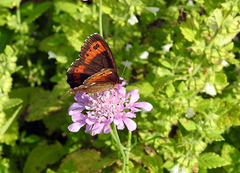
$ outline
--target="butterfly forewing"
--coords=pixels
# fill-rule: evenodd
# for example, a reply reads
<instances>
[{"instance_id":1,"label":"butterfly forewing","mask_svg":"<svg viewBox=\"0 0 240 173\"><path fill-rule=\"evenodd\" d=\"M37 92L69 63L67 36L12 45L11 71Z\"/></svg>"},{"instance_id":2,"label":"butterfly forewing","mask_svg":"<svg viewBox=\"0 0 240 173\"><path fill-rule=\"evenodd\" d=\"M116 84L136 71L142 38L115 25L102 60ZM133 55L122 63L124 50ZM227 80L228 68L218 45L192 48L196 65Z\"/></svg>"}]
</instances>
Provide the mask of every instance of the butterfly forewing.
<instances>
[{"instance_id":1,"label":"butterfly forewing","mask_svg":"<svg viewBox=\"0 0 240 173\"><path fill-rule=\"evenodd\" d=\"M72 89L68 91L71 93L86 92L93 93L106 90L112 88L114 88L117 84L121 83L117 74L117 70L115 62L110 49L108 45L102 37L98 34L93 34L87 38L84 43L79 54L80 58L74 61L67 72L67 81Z\"/></svg>"}]
</instances>

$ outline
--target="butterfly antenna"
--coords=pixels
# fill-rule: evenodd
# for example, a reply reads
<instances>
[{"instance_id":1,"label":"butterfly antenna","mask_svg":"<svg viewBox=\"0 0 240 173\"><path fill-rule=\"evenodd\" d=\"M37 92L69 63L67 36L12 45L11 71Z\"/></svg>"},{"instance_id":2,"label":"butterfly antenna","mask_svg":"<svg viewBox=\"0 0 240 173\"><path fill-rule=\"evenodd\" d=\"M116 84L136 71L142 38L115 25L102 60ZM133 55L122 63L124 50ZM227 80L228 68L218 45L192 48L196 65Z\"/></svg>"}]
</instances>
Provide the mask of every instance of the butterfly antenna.
<instances>
[{"instance_id":1,"label":"butterfly antenna","mask_svg":"<svg viewBox=\"0 0 240 173\"><path fill-rule=\"evenodd\" d=\"M125 64L121 77L123 77L123 75L125 71L128 64L128 59L127 61L126 59Z\"/></svg>"}]
</instances>

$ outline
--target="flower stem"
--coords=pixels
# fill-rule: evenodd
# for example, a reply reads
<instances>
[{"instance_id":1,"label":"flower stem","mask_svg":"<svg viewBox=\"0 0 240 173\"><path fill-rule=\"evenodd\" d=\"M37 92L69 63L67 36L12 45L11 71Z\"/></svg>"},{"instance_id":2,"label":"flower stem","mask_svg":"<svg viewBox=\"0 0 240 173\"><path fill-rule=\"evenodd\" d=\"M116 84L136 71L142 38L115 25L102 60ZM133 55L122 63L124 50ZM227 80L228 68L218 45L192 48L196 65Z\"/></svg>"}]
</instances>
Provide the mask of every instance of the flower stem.
<instances>
[{"instance_id":1,"label":"flower stem","mask_svg":"<svg viewBox=\"0 0 240 173\"><path fill-rule=\"evenodd\" d=\"M122 173L125 173L126 167L126 162L129 162L126 160L126 156L124 152L125 147L122 145L120 139L115 125L113 123L112 126L112 130L110 132L118 147L122 156L123 160ZM127 172L129 172L128 170ZM128 165L127 166L128 168Z\"/></svg>"},{"instance_id":2,"label":"flower stem","mask_svg":"<svg viewBox=\"0 0 240 173\"><path fill-rule=\"evenodd\" d=\"M102 0L99 0L99 31L101 36L103 37L102 23Z\"/></svg>"},{"instance_id":3,"label":"flower stem","mask_svg":"<svg viewBox=\"0 0 240 173\"><path fill-rule=\"evenodd\" d=\"M127 146L125 151L126 157L126 173L129 173L129 157L131 146L132 133L129 131L128 136Z\"/></svg>"}]
</instances>

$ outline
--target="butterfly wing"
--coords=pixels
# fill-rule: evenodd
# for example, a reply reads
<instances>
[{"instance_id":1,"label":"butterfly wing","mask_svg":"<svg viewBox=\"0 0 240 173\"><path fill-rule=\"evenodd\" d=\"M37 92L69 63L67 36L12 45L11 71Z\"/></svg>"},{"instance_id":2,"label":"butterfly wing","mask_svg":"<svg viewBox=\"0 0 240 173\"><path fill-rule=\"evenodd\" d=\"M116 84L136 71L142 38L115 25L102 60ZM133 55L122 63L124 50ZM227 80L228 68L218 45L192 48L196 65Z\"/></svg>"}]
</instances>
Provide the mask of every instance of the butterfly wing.
<instances>
[{"instance_id":1,"label":"butterfly wing","mask_svg":"<svg viewBox=\"0 0 240 173\"><path fill-rule=\"evenodd\" d=\"M98 34L93 34L87 38L84 43L79 54L80 58L74 61L67 72L67 81L72 89L68 92L74 93L79 92L86 92L93 93L101 91L112 88L117 84L119 84L119 78L117 74L117 70L115 62L110 49L108 45L102 37Z\"/></svg>"},{"instance_id":2,"label":"butterfly wing","mask_svg":"<svg viewBox=\"0 0 240 173\"><path fill-rule=\"evenodd\" d=\"M120 83L118 75L113 69L102 69L101 71L91 76L84 81L84 84L69 90L69 92L73 94L74 93L81 92L94 93L106 90L113 88Z\"/></svg>"}]
</instances>

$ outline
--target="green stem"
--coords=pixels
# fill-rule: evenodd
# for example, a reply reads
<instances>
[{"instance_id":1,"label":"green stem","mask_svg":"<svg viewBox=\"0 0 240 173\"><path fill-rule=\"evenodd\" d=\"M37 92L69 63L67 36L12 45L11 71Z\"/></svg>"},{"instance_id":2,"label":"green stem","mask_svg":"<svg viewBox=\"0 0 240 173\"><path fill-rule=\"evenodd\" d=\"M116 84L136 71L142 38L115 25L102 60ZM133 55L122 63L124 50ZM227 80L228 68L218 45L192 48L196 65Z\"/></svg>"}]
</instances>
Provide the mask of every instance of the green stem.
<instances>
[{"instance_id":1,"label":"green stem","mask_svg":"<svg viewBox=\"0 0 240 173\"><path fill-rule=\"evenodd\" d=\"M99 0L99 31L101 36L103 36L102 23L102 0Z\"/></svg>"},{"instance_id":2,"label":"green stem","mask_svg":"<svg viewBox=\"0 0 240 173\"><path fill-rule=\"evenodd\" d=\"M113 123L112 125L111 132L110 132L118 147L122 156L123 160L123 162L122 173L125 173L126 165L126 156L124 152L124 148L125 149L123 145L121 144L119 136L115 125Z\"/></svg>"},{"instance_id":3,"label":"green stem","mask_svg":"<svg viewBox=\"0 0 240 173\"><path fill-rule=\"evenodd\" d=\"M129 130L128 137L128 138L126 150L125 152L126 156L126 173L129 173L129 157L131 148L131 144L132 134Z\"/></svg>"},{"instance_id":4,"label":"green stem","mask_svg":"<svg viewBox=\"0 0 240 173\"><path fill-rule=\"evenodd\" d=\"M17 11L16 9L17 22L20 26L21 22L21 18L20 11L20 0L19 3L16 4L16 7Z\"/></svg>"}]
</instances>

